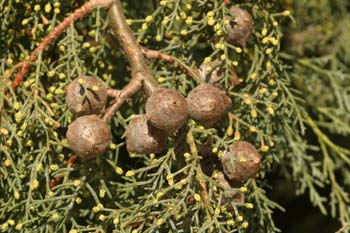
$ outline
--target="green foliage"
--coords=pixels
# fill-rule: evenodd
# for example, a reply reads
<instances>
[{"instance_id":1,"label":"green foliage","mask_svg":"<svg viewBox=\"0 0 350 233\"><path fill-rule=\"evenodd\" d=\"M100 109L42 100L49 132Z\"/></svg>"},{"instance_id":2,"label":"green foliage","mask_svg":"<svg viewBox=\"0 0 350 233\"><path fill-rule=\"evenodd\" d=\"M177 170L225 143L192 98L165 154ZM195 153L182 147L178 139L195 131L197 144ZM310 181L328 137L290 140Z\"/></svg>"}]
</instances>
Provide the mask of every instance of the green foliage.
<instances>
[{"instance_id":1,"label":"green foliage","mask_svg":"<svg viewBox=\"0 0 350 233\"><path fill-rule=\"evenodd\" d=\"M170 137L166 149L158 155L130 154L125 149L125 129L133 116L144 112L145 99L142 93L136 95L120 109L110 123L113 138L108 152L92 161L77 160L71 164L73 153L68 147L65 135L68 125L75 119L65 105L64 88L75 78L81 75L97 76L112 88L121 89L130 81L130 72L127 67L127 60L109 29L106 9L97 8L90 14L71 25L46 49L40 53L22 82L14 91L10 86L15 76L14 65L28 57L33 49L69 14L83 1L24 1L0 0L0 195L0 231L5 232L71 232L275 232L279 230L273 220L273 211L283 208L266 194L273 189L266 177L268 173L282 174L286 182L294 181L296 195L308 194L311 202L324 214L339 219L345 232L349 228L350 216L349 192L350 178L350 66L350 5L345 0L299 1L230 1L249 11L254 21L254 29L245 49L225 42L225 20L229 14L229 7L221 0L178 0L146 1L132 0L123 2L125 13L139 43L143 46L171 56L175 63L148 59L148 65L159 85L175 89L185 95L200 82L201 78L198 68L203 63L207 64L207 72L216 68L209 65L217 59L225 77L219 82L226 90L233 103L227 115L212 128L205 128L192 120L174 136ZM216 163L204 164L207 159L199 150L199 144L205 144L213 152L211 161L216 161L228 145L239 139L249 141L259 149L263 162L259 177L235 186L232 190L245 195L244 203L234 199L228 204L223 201L226 190L216 180L220 167ZM208 173L208 166L214 171Z\"/></svg>"}]
</instances>

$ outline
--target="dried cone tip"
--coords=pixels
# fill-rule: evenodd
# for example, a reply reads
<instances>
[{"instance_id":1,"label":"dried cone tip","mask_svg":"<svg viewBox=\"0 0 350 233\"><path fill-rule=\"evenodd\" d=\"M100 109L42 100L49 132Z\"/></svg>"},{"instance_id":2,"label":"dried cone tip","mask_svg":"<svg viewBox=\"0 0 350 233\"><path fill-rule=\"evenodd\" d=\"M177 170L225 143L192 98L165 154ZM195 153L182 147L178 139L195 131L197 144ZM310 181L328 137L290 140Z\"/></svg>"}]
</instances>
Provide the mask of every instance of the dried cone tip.
<instances>
[{"instance_id":1,"label":"dried cone tip","mask_svg":"<svg viewBox=\"0 0 350 233\"><path fill-rule=\"evenodd\" d=\"M230 22L226 27L227 33L226 38L227 42L228 42L235 45L239 45L245 48L247 40L251 33L253 28L253 20L250 14L245 10L238 7L233 6L229 9L234 17L231 16L227 16L226 19Z\"/></svg>"}]
</instances>

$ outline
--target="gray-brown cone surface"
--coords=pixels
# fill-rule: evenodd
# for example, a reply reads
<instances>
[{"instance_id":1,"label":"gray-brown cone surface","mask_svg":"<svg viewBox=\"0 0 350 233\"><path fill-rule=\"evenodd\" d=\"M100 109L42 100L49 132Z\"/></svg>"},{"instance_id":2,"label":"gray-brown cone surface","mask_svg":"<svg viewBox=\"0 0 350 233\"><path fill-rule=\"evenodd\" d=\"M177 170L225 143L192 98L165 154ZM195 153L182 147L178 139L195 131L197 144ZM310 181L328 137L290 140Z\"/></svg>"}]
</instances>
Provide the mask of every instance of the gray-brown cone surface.
<instances>
[{"instance_id":1,"label":"gray-brown cone surface","mask_svg":"<svg viewBox=\"0 0 350 233\"><path fill-rule=\"evenodd\" d=\"M244 141L238 141L231 144L222 155L221 160L224 172L227 177L232 181L242 181L246 180L250 178L255 178L258 172L259 172L261 160L260 156L258 152L253 145L248 142Z\"/></svg>"},{"instance_id":2,"label":"gray-brown cone surface","mask_svg":"<svg viewBox=\"0 0 350 233\"><path fill-rule=\"evenodd\" d=\"M69 148L73 150L79 156L84 159L90 159L94 158L98 155L103 154L108 149L110 142L110 130L108 126L105 121L101 120L97 115L88 115L86 116L82 116L78 118L69 125L68 130L66 135Z\"/></svg>"},{"instance_id":3,"label":"gray-brown cone surface","mask_svg":"<svg viewBox=\"0 0 350 233\"><path fill-rule=\"evenodd\" d=\"M188 105L190 116L195 120L207 126L211 126L219 120L223 116L231 102L230 98L225 95L225 93L213 85L202 83L195 88L191 90L187 98Z\"/></svg>"},{"instance_id":4,"label":"gray-brown cone surface","mask_svg":"<svg viewBox=\"0 0 350 233\"><path fill-rule=\"evenodd\" d=\"M134 118L130 121L126 131L126 140L127 150L130 152L150 154L151 153L157 153L161 151L164 147L167 141L168 136L166 131L158 129L151 124L147 118L148 117L144 114Z\"/></svg>"},{"instance_id":5,"label":"gray-brown cone surface","mask_svg":"<svg viewBox=\"0 0 350 233\"><path fill-rule=\"evenodd\" d=\"M226 41L232 44L237 45L244 47L246 46L246 43L252 31L253 27L253 20L250 14L245 10L238 7L233 6L229 9L234 17L230 16L227 16L226 19L230 22L226 27L227 32L226 37Z\"/></svg>"},{"instance_id":6,"label":"gray-brown cone surface","mask_svg":"<svg viewBox=\"0 0 350 233\"><path fill-rule=\"evenodd\" d=\"M174 90L166 88L159 88L150 96L146 103L145 110L146 108L146 114L149 120L156 128L168 131L175 131L185 124L188 118L189 114L188 109L188 105L185 97L184 97L178 92Z\"/></svg>"},{"instance_id":7,"label":"gray-brown cone surface","mask_svg":"<svg viewBox=\"0 0 350 233\"><path fill-rule=\"evenodd\" d=\"M244 194L241 193L232 189L231 185L229 183L225 178L223 173L218 171L216 181L223 187L224 191L223 197L222 198L223 204L228 204L232 202L233 201L237 203L244 203Z\"/></svg>"},{"instance_id":8,"label":"gray-brown cone surface","mask_svg":"<svg viewBox=\"0 0 350 233\"><path fill-rule=\"evenodd\" d=\"M82 76L73 80L65 89L66 98L65 98L67 106L72 113L78 116L94 114L100 114L104 110L107 100L107 88L103 82L96 77L88 76ZM80 85L79 81L83 81ZM93 88L97 88L97 90L93 90Z\"/></svg>"}]
</instances>

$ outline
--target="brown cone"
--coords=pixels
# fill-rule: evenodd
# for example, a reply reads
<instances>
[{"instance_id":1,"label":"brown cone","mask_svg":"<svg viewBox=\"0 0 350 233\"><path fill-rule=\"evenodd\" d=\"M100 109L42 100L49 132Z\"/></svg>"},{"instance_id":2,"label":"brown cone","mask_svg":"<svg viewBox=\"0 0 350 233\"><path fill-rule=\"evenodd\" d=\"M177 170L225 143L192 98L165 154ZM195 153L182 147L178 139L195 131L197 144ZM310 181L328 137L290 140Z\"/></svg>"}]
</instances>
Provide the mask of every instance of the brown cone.
<instances>
[{"instance_id":1,"label":"brown cone","mask_svg":"<svg viewBox=\"0 0 350 233\"><path fill-rule=\"evenodd\" d=\"M238 7L233 6L229 9L234 17L230 16L228 16L225 18L231 22L226 26L226 28L227 32L226 37L227 42L244 47L246 46L246 42L252 31L253 27L253 20L250 14L245 10Z\"/></svg>"},{"instance_id":2,"label":"brown cone","mask_svg":"<svg viewBox=\"0 0 350 233\"><path fill-rule=\"evenodd\" d=\"M221 158L224 174L232 181L242 181L246 180L250 178L255 178L258 172L259 172L261 160L260 156L258 152L253 145L248 142L244 141L238 141L231 144L223 154Z\"/></svg>"},{"instance_id":3,"label":"brown cone","mask_svg":"<svg viewBox=\"0 0 350 233\"><path fill-rule=\"evenodd\" d=\"M78 118L69 125L68 130L66 135L69 147L73 150L76 154L85 159L90 159L94 158L98 155L102 154L108 149L110 142L110 132L109 128L106 123L102 120L96 115L88 115L86 116L82 116Z\"/></svg>"},{"instance_id":4,"label":"brown cone","mask_svg":"<svg viewBox=\"0 0 350 233\"><path fill-rule=\"evenodd\" d=\"M231 103L230 98L225 95L223 91L212 85L203 83L198 86L191 91L188 96L187 99L190 115L194 119L207 126L211 126L219 120L224 114L226 110Z\"/></svg>"},{"instance_id":5,"label":"brown cone","mask_svg":"<svg viewBox=\"0 0 350 233\"><path fill-rule=\"evenodd\" d=\"M86 76L81 76L72 81L65 89L66 97L66 103L70 111L74 114L78 116L94 114L100 114L103 110L106 104L107 98L107 88L103 82L96 77ZM99 87L97 91L92 90L93 86ZM83 85L87 87L84 99L84 91ZM83 79L83 84L79 84L78 79Z\"/></svg>"},{"instance_id":6,"label":"brown cone","mask_svg":"<svg viewBox=\"0 0 350 233\"><path fill-rule=\"evenodd\" d=\"M166 88L160 88L155 91L149 98L146 103L145 110L146 108L146 114L150 122L157 128L168 131L175 131L185 124L187 120L189 115L188 111L188 107L186 99L181 94L174 90Z\"/></svg>"},{"instance_id":7,"label":"brown cone","mask_svg":"<svg viewBox=\"0 0 350 233\"><path fill-rule=\"evenodd\" d=\"M126 131L126 143L128 152L142 153L147 154L160 152L164 147L167 141L167 132L156 128L148 121L147 116L143 114L132 119L130 122Z\"/></svg>"}]
</instances>

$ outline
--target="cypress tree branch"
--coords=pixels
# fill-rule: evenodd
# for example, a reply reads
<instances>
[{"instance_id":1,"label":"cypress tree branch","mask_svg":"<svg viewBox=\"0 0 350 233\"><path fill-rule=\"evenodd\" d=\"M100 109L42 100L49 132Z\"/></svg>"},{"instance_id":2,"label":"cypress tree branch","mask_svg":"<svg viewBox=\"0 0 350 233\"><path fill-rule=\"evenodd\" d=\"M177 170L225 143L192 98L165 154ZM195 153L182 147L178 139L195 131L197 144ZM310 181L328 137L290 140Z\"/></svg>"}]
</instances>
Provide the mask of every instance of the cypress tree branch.
<instances>
[{"instance_id":1,"label":"cypress tree branch","mask_svg":"<svg viewBox=\"0 0 350 233\"><path fill-rule=\"evenodd\" d=\"M112 4L113 0L91 0L83 5L79 8L75 10L72 14L67 17L50 32L43 40L34 50L31 54L29 58L15 65L12 69L22 68L17 72L14 80L11 85L14 90L22 81L25 74L29 72L31 66L29 63L34 61L37 59L37 55L41 52L55 39L60 36L63 31L72 23L77 20L92 12L95 7L99 7L108 8Z\"/></svg>"}]
</instances>

